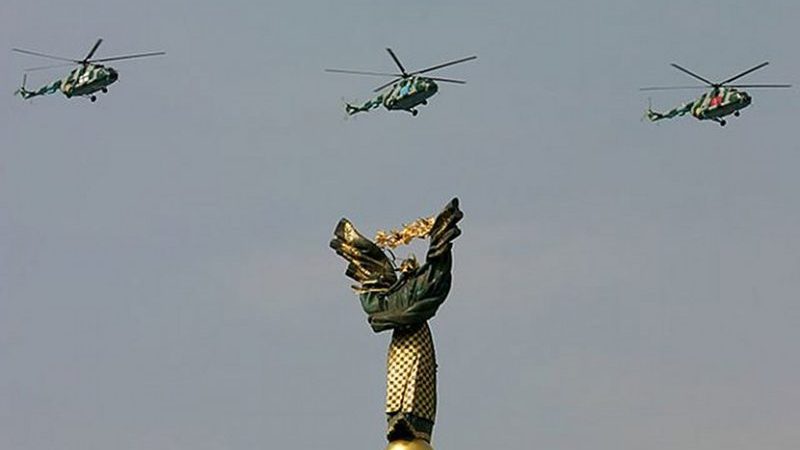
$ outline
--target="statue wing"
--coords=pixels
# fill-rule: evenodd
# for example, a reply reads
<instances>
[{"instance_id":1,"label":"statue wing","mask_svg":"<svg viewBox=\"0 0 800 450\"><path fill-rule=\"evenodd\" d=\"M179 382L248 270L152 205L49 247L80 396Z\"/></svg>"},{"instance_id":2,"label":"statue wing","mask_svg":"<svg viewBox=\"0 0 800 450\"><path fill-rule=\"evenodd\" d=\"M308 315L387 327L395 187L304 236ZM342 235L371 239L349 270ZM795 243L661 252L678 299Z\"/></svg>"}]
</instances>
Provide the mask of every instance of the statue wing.
<instances>
[{"instance_id":1,"label":"statue wing","mask_svg":"<svg viewBox=\"0 0 800 450\"><path fill-rule=\"evenodd\" d=\"M446 256L449 257L452 246L452 241L460 235L461 231L456 224L463 218L463 213L459 208L459 202L457 198L453 198L436 218L430 233L429 242L429 247L426 258L428 263Z\"/></svg>"},{"instance_id":2,"label":"statue wing","mask_svg":"<svg viewBox=\"0 0 800 450\"><path fill-rule=\"evenodd\" d=\"M388 290L397 280L394 266L381 249L374 243L359 233L350 221L344 218L339 221L334 232L335 237L331 240L330 245L336 253L346 259L349 263L345 274L361 285L353 285L354 289L361 291L379 291Z\"/></svg>"}]
</instances>

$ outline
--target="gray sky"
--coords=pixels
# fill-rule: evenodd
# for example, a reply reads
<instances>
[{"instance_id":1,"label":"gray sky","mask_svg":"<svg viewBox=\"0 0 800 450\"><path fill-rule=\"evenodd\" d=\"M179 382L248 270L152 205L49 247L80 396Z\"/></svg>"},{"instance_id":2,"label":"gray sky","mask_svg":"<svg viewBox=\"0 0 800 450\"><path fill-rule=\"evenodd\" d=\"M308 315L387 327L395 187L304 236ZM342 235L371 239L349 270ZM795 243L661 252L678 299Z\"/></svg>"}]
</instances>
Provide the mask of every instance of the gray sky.
<instances>
[{"instance_id":1,"label":"gray sky","mask_svg":"<svg viewBox=\"0 0 800 450\"><path fill-rule=\"evenodd\" d=\"M7 52L0 67L0 123L0 448L17 450L383 448L384 359L389 334L373 335L343 273L346 264L326 247L337 220L346 215L366 234L437 211L456 194L466 215L455 249L454 289L432 324L439 357L440 403L433 444L439 449L660 450L784 450L800 442L799 412L800 268L800 146L797 141L798 90L754 92L754 104L724 128L686 118L656 125L639 122L648 98L635 89L643 85L693 83L667 64L676 61L712 79L722 79L768 59L773 64L746 80L798 84L798 1L737 1L381 2L37 1L5 0L0 7L0 43L81 58L98 36L105 39L97 56L164 50L166 57L116 63L122 78L96 103L54 95L27 103L11 96L24 69L47 61ZM382 80L323 73L323 67L393 70L383 47L392 46L409 69L473 54L480 59L438 73L469 80L466 86L445 85L418 117L380 110L344 122L341 98L364 100ZM652 94L654 106L666 109L691 98L695 91ZM28 84L39 86L64 73L32 73Z\"/></svg>"}]
</instances>

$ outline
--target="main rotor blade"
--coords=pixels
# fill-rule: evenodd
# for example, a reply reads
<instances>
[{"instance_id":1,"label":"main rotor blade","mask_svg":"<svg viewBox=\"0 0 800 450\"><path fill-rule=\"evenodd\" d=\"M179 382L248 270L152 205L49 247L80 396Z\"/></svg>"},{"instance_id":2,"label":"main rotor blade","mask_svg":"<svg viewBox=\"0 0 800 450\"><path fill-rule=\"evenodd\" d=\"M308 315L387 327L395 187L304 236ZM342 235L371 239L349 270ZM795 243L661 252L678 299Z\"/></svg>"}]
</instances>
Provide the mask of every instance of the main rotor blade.
<instances>
[{"instance_id":1,"label":"main rotor blade","mask_svg":"<svg viewBox=\"0 0 800 450\"><path fill-rule=\"evenodd\" d=\"M83 60L84 61L89 61L94 54L101 43L102 43L103 39L99 38L91 49L87 55Z\"/></svg>"},{"instance_id":2,"label":"main rotor blade","mask_svg":"<svg viewBox=\"0 0 800 450\"><path fill-rule=\"evenodd\" d=\"M697 79L702 81L707 84L713 87L717 86L716 85L716 84L680 66L674 63L671 63L671 66Z\"/></svg>"},{"instance_id":3,"label":"main rotor blade","mask_svg":"<svg viewBox=\"0 0 800 450\"><path fill-rule=\"evenodd\" d=\"M398 77L374 89L373 92L378 92L391 85L405 78L403 77Z\"/></svg>"},{"instance_id":4,"label":"main rotor blade","mask_svg":"<svg viewBox=\"0 0 800 450\"><path fill-rule=\"evenodd\" d=\"M390 48L386 48L387 51L390 55L400 70L403 76L407 78L408 75L406 71L396 55L395 54Z\"/></svg>"},{"instance_id":5,"label":"main rotor blade","mask_svg":"<svg viewBox=\"0 0 800 450\"><path fill-rule=\"evenodd\" d=\"M376 72L360 71L349 70L335 69L325 69L324 71L328 72L337 73L351 74L364 75L379 76L402 77L402 74L397 74Z\"/></svg>"},{"instance_id":6,"label":"main rotor blade","mask_svg":"<svg viewBox=\"0 0 800 450\"><path fill-rule=\"evenodd\" d=\"M726 87L745 88L789 88L793 86L790 84L737 84L735 85L726 85Z\"/></svg>"},{"instance_id":7,"label":"main rotor blade","mask_svg":"<svg viewBox=\"0 0 800 450\"><path fill-rule=\"evenodd\" d=\"M16 48L12 48L12 52L13 51L20 53L32 55L47 58L56 60L67 61L75 63L81 63L81 61L57 56L50 55L32 51L21 49Z\"/></svg>"},{"instance_id":8,"label":"main rotor blade","mask_svg":"<svg viewBox=\"0 0 800 450\"><path fill-rule=\"evenodd\" d=\"M765 62L763 63L758 65L739 74L726 80L718 84L723 85L724 85L742 77L746 75L762 68L768 65L769 63L770 62Z\"/></svg>"},{"instance_id":9,"label":"main rotor blade","mask_svg":"<svg viewBox=\"0 0 800 450\"><path fill-rule=\"evenodd\" d=\"M70 66L74 66L74 63L59 63L61 64L56 64L52 65L29 68L24 69L24 72L27 72L43 70L57 68Z\"/></svg>"},{"instance_id":10,"label":"main rotor blade","mask_svg":"<svg viewBox=\"0 0 800 450\"><path fill-rule=\"evenodd\" d=\"M426 78L437 81L453 83L460 84L466 84L466 81L453 79L444 78L436 77L426 77Z\"/></svg>"},{"instance_id":11,"label":"main rotor blade","mask_svg":"<svg viewBox=\"0 0 800 450\"><path fill-rule=\"evenodd\" d=\"M709 89L705 86L668 86L666 87L649 87L639 88L640 91L649 91L670 90L674 90L697 89Z\"/></svg>"},{"instance_id":12,"label":"main rotor blade","mask_svg":"<svg viewBox=\"0 0 800 450\"><path fill-rule=\"evenodd\" d=\"M147 57L154 56L165 55L166 52L161 51L159 52L154 52L138 54L129 55L113 57L89 60L85 62L91 63L100 62L104 62L128 59Z\"/></svg>"},{"instance_id":13,"label":"main rotor blade","mask_svg":"<svg viewBox=\"0 0 800 450\"><path fill-rule=\"evenodd\" d=\"M409 75L413 75L425 73L442 68L453 65L476 59L478 57L473 55L468 57L448 62L417 71L415 71Z\"/></svg>"}]
</instances>

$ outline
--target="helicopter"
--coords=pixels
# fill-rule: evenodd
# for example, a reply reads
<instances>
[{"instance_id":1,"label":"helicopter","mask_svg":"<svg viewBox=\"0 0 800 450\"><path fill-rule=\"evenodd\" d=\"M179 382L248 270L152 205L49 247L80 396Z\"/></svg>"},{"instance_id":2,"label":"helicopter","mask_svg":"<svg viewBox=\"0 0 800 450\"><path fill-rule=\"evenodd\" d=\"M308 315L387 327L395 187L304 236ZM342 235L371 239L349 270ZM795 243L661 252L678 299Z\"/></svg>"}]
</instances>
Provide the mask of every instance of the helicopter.
<instances>
[{"instance_id":1,"label":"helicopter","mask_svg":"<svg viewBox=\"0 0 800 450\"><path fill-rule=\"evenodd\" d=\"M747 93L736 88L790 88L790 84L728 84L766 66L770 63L764 62L723 81L715 83L674 63L671 66L705 83L712 89L695 100L684 104L664 113L653 111L649 105L645 116L652 122L684 115L689 113L699 120L711 120L724 127L727 123L724 117L731 115L736 117L740 116L740 111L751 104L753 98ZM640 88L641 91L669 90L707 88L703 86L670 86L668 87L652 87Z\"/></svg>"},{"instance_id":2,"label":"helicopter","mask_svg":"<svg viewBox=\"0 0 800 450\"><path fill-rule=\"evenodd\" d=\"M388 110L400 110L409 112L414 116L418 115L417 105L427 105L427 99L436 94L439 88L435 81L459 84L465 84L465 81L446 78L420 76L423 74L446 67L476 59L478 56L471 56L436 65L428 68L408 73L392 49L385 48L399 69L401 73L391 73L356 71L337 69L324 69L328 72L375 76L392 77L392 80L376 88L374 92L378 93L389 87L386 91L358 106L346 103L345 110L348 115L353 115L360 112L366 112L382 105Z\"/></svg>"},{"instance_id":3,"label":"helicopter","mask_svg":"<svg viewBox=\"0 0 800 450\"><path fill-rule=\"evenodd\" d=\"M68 63L25 69L22 85L15 93L27 99L60 91L68 98L79 96L88 98L93 102L97 101L96 92L108 93L108 86L117 81L119 76L116 70L98 63L105 62L162 55L166 52L154 52L112 57L96 59L91 59L104 39L98 39L86 56L81 60L66 58L17 48L13 48L12 51L25 54L67 62ZM66 76L36 90L31 91L26 89L27 72L74 65L79 65Z\"/></svg>"}]
</instances>

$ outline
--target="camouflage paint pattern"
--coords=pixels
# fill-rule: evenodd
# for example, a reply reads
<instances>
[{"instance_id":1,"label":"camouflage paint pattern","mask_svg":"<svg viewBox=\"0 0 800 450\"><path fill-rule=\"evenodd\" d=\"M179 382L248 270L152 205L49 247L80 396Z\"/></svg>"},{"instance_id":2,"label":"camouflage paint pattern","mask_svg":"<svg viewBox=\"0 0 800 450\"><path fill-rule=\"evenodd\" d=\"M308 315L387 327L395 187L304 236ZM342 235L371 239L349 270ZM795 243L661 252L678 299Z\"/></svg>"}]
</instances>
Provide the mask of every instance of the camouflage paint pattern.
<instances>
[{"instance_id":1,"label":"camouflage paint pattern","mask_svg":"<svg viewBox=\"0 0 800 450\"><path fill-rule=\"evenodd\" d=\"M380 94L359 106L346 104L346 111L348 115L353 115L359 112L366 112L376 108L382 105L388 110L402 110L410 112L416 116L417 111L414 108L419 105L423 105L427 103L427 99L437 93L438 87L434 80L423 77L414 76L402 79L390 86L388 90Z\"/></svg>"},{"instance_id":2,"label":"camouflage paint pattern","mask_svg":"<svg viewBox=\"0 0 800 450\"><path fill-rule=\"evenodd\" d=\"M26 99L38 96L51 94L59 91L61 86L62 80L57 80L52 83L48 85L43 86L37 90L31 91L26 90L24 85L14 93L19 95Z\"/></svg>"},{"instance_id":3,"label":"camouflage paint pattern","mask_svg":"<svg viewBox=\"0 0 800 450\"><path fill-rule=\"evenodd\" d=\"M686 103L669 111L662 113L654 111L649 108L646 112L646 117L653 122L664 119L670 119L676 117L682 116L689 113L699 120L711 120L720 122L723 117L733 114L750 105L752 101L750 95L743 91L740 91L734 88L722 87L712 89L710 92L704 94L693 102Z\"/></svg>"},{"instance_id":4,"label":"camouflage paint pattern","mask_svg":"<svg viewBox=\"0 0 800 450\"><path fill-rule=\"evenodd\" d=\"M27 99L38 96L50 94L60 91L68 98L75 96L88 96L107 87L118 79L118 72L112 68L97 64L86 64L78 67L71 71L69 75L48 85L42 87L34 91L27 91L24 84L16 93Z\"/></svg>"}]
</instances>

